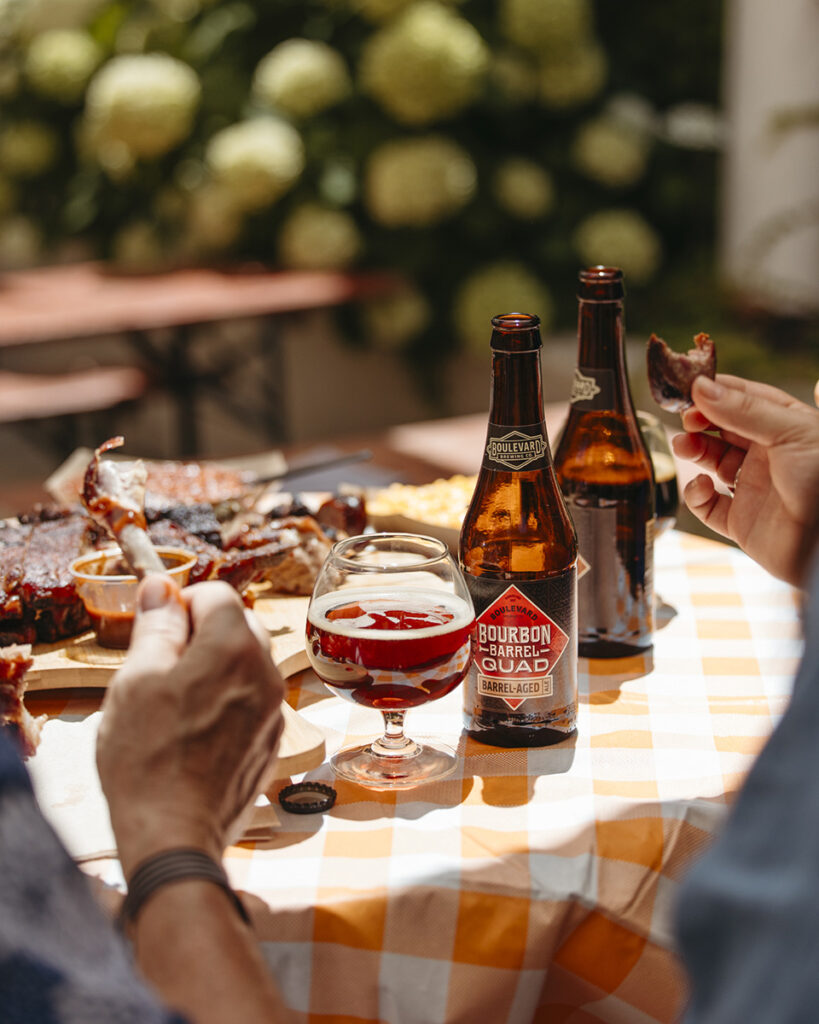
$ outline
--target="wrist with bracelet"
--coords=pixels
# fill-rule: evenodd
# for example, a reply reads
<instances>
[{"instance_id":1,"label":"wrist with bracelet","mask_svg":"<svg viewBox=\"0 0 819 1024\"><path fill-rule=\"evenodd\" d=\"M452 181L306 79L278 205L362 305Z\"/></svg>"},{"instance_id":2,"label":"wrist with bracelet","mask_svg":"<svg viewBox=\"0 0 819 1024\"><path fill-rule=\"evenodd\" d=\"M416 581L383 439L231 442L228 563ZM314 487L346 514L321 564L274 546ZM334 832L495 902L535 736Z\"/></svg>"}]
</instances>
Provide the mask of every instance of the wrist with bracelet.
<instances>
[{"instance_id":1,"label":"wrist with bracelet","mask_svg":"<svg viewBox=\"0 0 819 1024\"><path fill-rule=\"evenodd\" d=\"M129 881L127 893L119 913L119 925L122 930L134 925L141 910L151 896L166 885L174 882L192 880L208 881L222 888L230 898L242 920L250 926L250 919L241 901L231 886L223 867L202 849L182 847L162 851L141 862L134 871Z\"/></svg>"}]
</instances>

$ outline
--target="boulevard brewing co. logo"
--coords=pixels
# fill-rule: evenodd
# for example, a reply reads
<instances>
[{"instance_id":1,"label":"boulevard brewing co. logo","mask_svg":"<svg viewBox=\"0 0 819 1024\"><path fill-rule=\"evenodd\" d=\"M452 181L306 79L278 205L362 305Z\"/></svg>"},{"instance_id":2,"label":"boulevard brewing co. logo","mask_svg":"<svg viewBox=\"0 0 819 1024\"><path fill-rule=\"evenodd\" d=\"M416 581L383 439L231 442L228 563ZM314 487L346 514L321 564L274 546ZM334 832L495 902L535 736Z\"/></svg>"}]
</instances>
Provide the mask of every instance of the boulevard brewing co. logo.
<instances>
[{"instance_id":1,"label":"boulevard brewing co. logo","mask_svg":"<svg viewBox=\"0 0 819 1024\"><path fill-rule=\"evenodd\" d=\"M584 401L589 401L599 394L601 389L597 384L594 377L587 376L582 373L579 368L576 367L570 395L570 403L574 403Z\"/></svg>"},{"instance_id":2,"label":"boulevard brewing co. logo","mask_svg":"<svg viewBox=\"0 0 819 1024\"><path fill-rule=\"evenodd\" d=\"M542 457L547 449L547 443L542 434L528 435L517 430L513 430L501 437L491 438L488 442L486 449L487 456L491 461L504 465L513 470L519 470Z\"/></svg>"},{"instance_id":3,"label":"boulevard brewing co. logo","mask_svg":"<svg viewBox=\"0 0 819 1024\"><path fill-rule=\"evenodd\" d=\"M553 690L552 672L568 643L569 637L547 614L512 585L484 610L477 620L475 665L477 670L477 690L479 694L500 698L514 711L527 699L552 696Z\"/></svg>"}]
</instances>

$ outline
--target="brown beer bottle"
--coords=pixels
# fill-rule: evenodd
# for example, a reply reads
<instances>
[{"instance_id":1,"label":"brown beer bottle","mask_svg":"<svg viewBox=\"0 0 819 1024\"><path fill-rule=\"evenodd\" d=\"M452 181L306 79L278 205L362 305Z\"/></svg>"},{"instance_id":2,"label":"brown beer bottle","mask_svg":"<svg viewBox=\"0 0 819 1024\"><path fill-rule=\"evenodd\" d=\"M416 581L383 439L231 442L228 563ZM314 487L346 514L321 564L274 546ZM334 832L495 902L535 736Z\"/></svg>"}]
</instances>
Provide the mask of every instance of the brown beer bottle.
<instances>
[{"instance_id":1,"label":"brown beer bottle","mask_svg":"<svg viewBox=\"0 0 819 1024\"><path fill-rule=\"evenodd\" d=\"M593 267L579 273L578 361L570 397L568 418L555 455L555 468L577 532L578 544L578 646L581 657L624 657L651 648L653 631L653 590L654 480L651 460L637 421L628 383L624 346L623 274L617 268Z\"/></svg>"},{"instance_id":2,"label":"brown beer bottle","mask_svg":"<svg viewBox=\"0 0 819 1024\"><path fill-rule=\"evenodd\" d=\"M460 562L476 611L475 659L465 686L465 721L468 734L481 742L499 746L543 746L560 741L574 732L577 712L576 575L577 546L574 529L556 479L544 419L541 378L539 317L513 312L493 318L491 400L486 445L477 484L460 534Z\"/></svg>"}]
</instances>

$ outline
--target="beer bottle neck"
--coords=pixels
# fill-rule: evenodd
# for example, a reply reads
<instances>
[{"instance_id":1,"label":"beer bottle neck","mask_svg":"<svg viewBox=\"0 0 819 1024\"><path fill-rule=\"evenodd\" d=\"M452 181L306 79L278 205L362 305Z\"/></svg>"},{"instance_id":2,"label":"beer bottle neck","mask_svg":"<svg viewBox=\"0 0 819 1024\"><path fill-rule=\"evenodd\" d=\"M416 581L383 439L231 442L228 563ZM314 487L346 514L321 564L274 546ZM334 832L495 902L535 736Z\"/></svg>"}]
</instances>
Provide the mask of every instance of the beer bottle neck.
<instances>
[{"instance_id":1,"label":"beer bottle neck","mask_svg":"<svg viewBox=\"0 0 819 1024\"><path fill-rule=\"evenodd\" d=\"M624 318L624 307L622 301L591 301L580 298L578 316L578 365L585 368L620 370L624 368L624 339L625 335Z\"/></svg>"},{"instance_id":2,"label":"beer bottle neck","mask_svg":"<svg viewBox=\"0 0 819 1024\"><path fill-rule=\"evenodd\" d=\"M517 352L493 351L492 381L489 423L505 426L541 424L544 418L542 391L540 348L534 350Z\"/></svg>"}]
</instances>

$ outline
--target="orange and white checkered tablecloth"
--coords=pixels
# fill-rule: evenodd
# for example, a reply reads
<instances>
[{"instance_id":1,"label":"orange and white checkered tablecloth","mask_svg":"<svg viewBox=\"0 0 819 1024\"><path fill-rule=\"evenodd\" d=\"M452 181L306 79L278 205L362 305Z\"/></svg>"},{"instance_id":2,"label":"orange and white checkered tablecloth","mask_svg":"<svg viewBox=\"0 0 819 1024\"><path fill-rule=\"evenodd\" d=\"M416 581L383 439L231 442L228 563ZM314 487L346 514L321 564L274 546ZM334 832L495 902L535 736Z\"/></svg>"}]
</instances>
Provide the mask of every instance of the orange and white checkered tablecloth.
<instances>
[{"instance_id":1,"label":"orange and white checkered tablecloth","mask_svg":"<svg viewBox=\"0 0 819 1024\"><path fill-rule=\"evenodd\" d=\"M681 876L711 838L756 754L785 705L801 650L797 595L730 546L671 531L656 544L656 577L660 624L652 657L610 662L581 660L578 738L546 749L500 751L462 736L459 692L407 715L407 733L440 737L458 748L461 764L456 777L397 794L374 793L335 779L328 764L308 774L337 788L337 805L323 816L281 814L282 824L271 841L230 849L226 864L234 886L253 895L254 917L268 962L298 1020L310 1024L411 1024L664 1022L676 1020L685 998L684 978L672 950L671 912ZM380 715L330 696L308 672L294 679L290 702L326 732L328 751L378 734Z\"/></svg>"},{"instance_id":2,"label":"orange and white checkered tablecloth","mask_svg":"<svg viewBox=\"0 0 819 1024\"><path fill-rule=\"evenodd\" d=\"M673 952L672 911L680 879L717 830L754 757L785 707L801 651L798 595L733 547L671 530L655 546L655 579L659 611L653 656L602 662L580 659L578 737L544 750L498 750L464 738L459 691L407 715L407 734L435 736L458 748L459 771L447 780L394 794L369 791L336 779L327 763L307 775L335 786L338 801L327 815L298 816L280 810L281 824L266 841L229 848L225 863L232 882L247 898L264 952L297 1024L646 1024L676 1021L685 1000L685 982ZM342 745L364 742L380 733L380 715L332 696L310 672L291 679L289 702L325 732L329 754ZM80 722L98 706L99 699L56 694L37 708L68 722ZM108 860L85 867L110 884L122 884L118 863Z\"/></svg>"}]
</instances>

